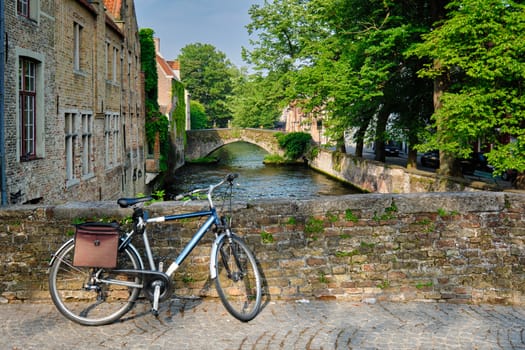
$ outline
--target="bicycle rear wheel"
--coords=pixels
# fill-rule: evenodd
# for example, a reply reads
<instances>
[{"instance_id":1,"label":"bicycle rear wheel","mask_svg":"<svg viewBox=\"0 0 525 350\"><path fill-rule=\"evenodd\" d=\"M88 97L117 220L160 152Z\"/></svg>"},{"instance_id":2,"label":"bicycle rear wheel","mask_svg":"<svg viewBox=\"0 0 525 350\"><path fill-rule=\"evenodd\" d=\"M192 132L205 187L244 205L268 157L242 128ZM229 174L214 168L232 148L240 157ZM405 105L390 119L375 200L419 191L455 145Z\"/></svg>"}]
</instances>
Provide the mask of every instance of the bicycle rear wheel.
<instances>
[{"instance_id":1,"label":"bicycle rear wheel","mask_svg":"<svg viewBox=\"0 0 525 350\"><path fill-rule=\"evenodd\" d=\"M217 276L215 280L216 288L220 298L226 309L236 318L244 322L249 321L259 313L262 297L261 276L257 266L256 260L250 250L241 238L232 235L231 237L225 236L218 244L215 265L217 269Z\"/></svg>"},{"instance_id":2,"label":"bicycle rear wheel","mask_svg":"<svg viewBox=\"0 0 525 350\"><path fill-rule=\"evenodd\" d=\"M124 274L113 269L82 267L73 266L74 241L72 240L57 254L49 272L49 290L53 301L58 310L67 318L82 325L94 326L108 324L114 322L131 309L141 290L141 277L138 275ZM118 253L117 269L142 269L142 263L135 250L128 247ZM116 280L118 284L104 282L100 281Z\"/></svg>"}]
</instances>

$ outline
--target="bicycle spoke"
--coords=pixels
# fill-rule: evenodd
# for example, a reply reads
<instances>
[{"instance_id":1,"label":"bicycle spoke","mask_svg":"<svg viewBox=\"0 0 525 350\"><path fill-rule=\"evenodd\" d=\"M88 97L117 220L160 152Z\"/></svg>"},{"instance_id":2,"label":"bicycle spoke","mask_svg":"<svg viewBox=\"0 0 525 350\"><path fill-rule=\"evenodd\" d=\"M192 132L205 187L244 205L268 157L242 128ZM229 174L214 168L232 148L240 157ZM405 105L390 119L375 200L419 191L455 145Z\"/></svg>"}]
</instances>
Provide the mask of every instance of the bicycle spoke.
<instances>
[{"instance_id":1,"label":"bicycle spoke","mask_svg":"<svg viewBox=\"0 0 525 350\"><path fill-rule=\"evenodd\" d=\"M259 311L261 300L261 278L254 258L242 240L237 237L232 237L230 241L227 237L219 245L219 254L217 254L217 260L216 265L218 269L218 274L216 280L216 287L220 298L227 310L235 317L242 321L248 321L254 318Z\"/></svg>"}]
</instances>

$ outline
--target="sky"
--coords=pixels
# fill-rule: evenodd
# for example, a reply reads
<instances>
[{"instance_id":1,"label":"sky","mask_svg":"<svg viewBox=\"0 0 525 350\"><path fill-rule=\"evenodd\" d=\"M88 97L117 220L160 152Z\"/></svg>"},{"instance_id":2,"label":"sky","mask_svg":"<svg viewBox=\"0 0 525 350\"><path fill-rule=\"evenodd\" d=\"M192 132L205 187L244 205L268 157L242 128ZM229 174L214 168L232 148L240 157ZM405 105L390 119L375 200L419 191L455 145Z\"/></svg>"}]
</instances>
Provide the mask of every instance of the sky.
<instances>
[{"instance_id":1,"label":"sky","mask_svg":"<svg viewBox=\"0 0 525 350\"><path fill-rule=\"evenodd\" d=\"M248 66L241 59L241 46L249 47L249 39L256 39L249 36L245 26L251 21L248 11L252 4L263 4L264 0L134 0L136 14L139 28L150 28L154 30L154 36L160 38L160 52L165 59L170 60L176 59L183 47L189 44L196 43L211 44L219 51L223 52L236 67Z\"/></svg>"}]
</instances>

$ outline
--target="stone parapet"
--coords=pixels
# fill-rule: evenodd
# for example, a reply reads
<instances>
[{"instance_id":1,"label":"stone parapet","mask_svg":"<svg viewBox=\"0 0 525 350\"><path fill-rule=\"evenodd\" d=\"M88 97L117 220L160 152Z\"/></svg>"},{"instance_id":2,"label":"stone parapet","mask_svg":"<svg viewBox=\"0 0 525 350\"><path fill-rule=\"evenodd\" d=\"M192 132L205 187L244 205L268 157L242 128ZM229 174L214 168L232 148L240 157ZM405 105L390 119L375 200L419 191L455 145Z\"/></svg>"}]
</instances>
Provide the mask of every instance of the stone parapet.
<instances>
[{"instance_id":1,"label":"stone parapet","mask_svg":"<svg viewBox=\"0 0 525 350\"><path fill-rule=\"evenodd\" d=\"M357 301L376 300L402 301L417 300L471 303L498 303L525 305L525 198L524 194L480 191L476 192L389 194L364 194L319 198L312 200L273 200L253 202L235 202L233 227L254 251L263 272L266 292L274 299L297 299L308 298L353 300ZM0 210L0 248L4 254L0 268L0 294L3 299L12 302L49 300L47 289L47 266L52 253L73 234L72 222L97 218L121 220L130 216L131 210L119 208L114 202L94 202L90 203L70 203L58 206L16 206ZM209 280L209 256L213 234L209 233L174 275L176 294L216 296L213 284ZM149 225L150 242L156 254L169 265L202 221L184 220ZM206 203L160 202L147 207L151 217L202 209ZM141 249L139 236L132 241Z\"/></svg>"}]
</instances>

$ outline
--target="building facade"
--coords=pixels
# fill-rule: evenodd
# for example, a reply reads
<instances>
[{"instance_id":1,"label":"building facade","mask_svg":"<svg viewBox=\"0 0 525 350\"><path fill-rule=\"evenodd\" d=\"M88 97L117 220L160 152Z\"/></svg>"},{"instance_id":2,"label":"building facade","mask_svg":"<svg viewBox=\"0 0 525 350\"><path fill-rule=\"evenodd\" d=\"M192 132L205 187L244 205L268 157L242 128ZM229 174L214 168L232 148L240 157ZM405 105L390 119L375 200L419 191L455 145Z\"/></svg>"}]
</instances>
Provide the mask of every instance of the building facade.
<instances>
[{"instance_id":1,"label":"building facade","mask_svg":"<svg viewBox=\"0 0 525 350\"><path fill-rule=\"evenodd\" d=\"M190 98L188 93L181 82L179 61L173 60L166 60L161 53L160 47L160 38L154 38L155 43L156 63L158 81L157 85L158 89L158 101L160 112L170 120L170 136L173 150L171 172L184 165L184 155L185 131L190 129ZM182 116L178 116L177 108L181 108ZM177 117L184 120L177 121Z\"/></svg>"},{"instance_id":2,"label":"building facade","mask_svg":"<svg viewBox=\"0 0 525 350\"><path fill-rule=\"evenodd\" d=\"M77 0L5 0L6 52L4 102L5 166L2 170L5 181L2 190L6 199L2 205L30 203L55 203L69 201L107 200L146 191L145 182L143 77L141 73L138 28L132 0L111 0L99 1Z\"/></svg>"}]
</instances>

